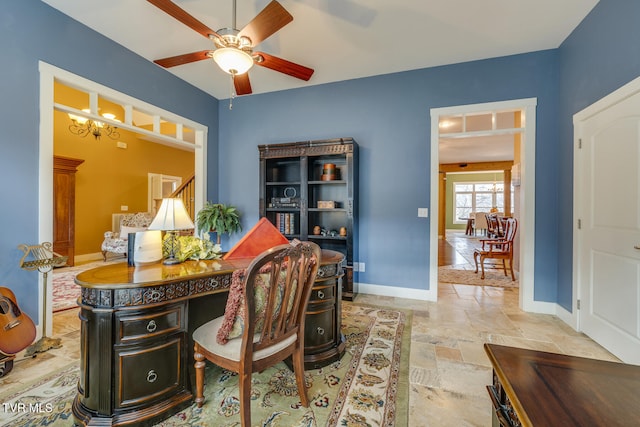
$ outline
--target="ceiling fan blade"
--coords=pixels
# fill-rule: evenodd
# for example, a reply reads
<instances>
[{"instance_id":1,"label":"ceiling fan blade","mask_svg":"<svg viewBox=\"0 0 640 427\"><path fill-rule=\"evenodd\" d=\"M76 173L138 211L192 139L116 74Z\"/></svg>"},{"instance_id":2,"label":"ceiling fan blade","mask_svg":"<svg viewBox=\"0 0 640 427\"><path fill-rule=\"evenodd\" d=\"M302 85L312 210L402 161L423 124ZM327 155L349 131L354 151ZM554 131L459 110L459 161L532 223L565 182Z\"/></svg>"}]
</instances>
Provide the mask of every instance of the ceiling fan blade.
<instances>
[{"instance_id":1,"label":"ceiling fan blade","mask_svg":"<svg viewBox=\"0 0 640 427\"><path fill-rule=\"evenodd\" d=\"M153 62L165 68L168 68L189 63L198 61L206 59L210 59L209 52L211 52L209 49L201 51L185 54L175 56L156 60Z\"/></svg>"},{"instance_id":2,"label":"ceiling fan blade","mask_svg":"<svg viewBox=\"0 0 640 427\"><path fill-rule=\"evenodd\" d=\"M233 79L236 95L242 95L251 94L252 90L248 72L238 75L234 75Z\"/></svg>"},{"instance_id":3,"label":"ceiling fan blade","mask_svg":"<svg viewBox=\"0 0 640 427\"><path fill-rule=\"evenodd\" d=\"M146 0L150 3L154 5L169 15L207 38L214 36L221 39L221 36L194 17L178 6L170 0Z\"/></svg>"},{"instance_id":4,"label":"ceiling fan blade","mask_svg":"<svg viewBox=\"0 0 640 427\"><path fill-rule=\"evenodd\" d=\"M293 20L293 16L279 3L275 0L273 0L250 22L240 31L239 36L244 37L248 37L251 41L254 47Z\"/></svg>"},{"instance_id":5,"label":"ceiling fan blade","mask_svg":"<svg viewBox=\"0 0 640 427\"><path fill-rule=\"evenodd\" d=\"M303 80L308 81L313 74L315 70L301 65L261 52L257 52L253 55L258 55L262 59L255 61L256 64Z\"/></svg>"}]
</instances>

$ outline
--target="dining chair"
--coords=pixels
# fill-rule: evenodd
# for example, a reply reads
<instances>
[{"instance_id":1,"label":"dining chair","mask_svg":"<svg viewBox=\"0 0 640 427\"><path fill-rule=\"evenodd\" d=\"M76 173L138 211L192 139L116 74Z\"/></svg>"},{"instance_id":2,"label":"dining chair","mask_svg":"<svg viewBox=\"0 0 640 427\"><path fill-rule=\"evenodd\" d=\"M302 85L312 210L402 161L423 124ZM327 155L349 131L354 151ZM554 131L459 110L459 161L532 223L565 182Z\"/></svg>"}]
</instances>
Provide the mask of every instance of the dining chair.
<instances>
[{"instance_id":1,"label":"dining chair","mask_svg":"<svg viewBox=\"0 0 640 427\"><path fill-rule=\"evenodd\" d=\"M487 235L488 224L487 219L487 214L484 212L477 212L475 216L475 219L474 232L477 232L479 229L483 235Z\"/></svg>"},{"instance_id":2,"label":"dining chair","mask_svg":"<svg viewBox=\"0 0 640 427\"><path fill-rule=\"evenodd\" d=\"M488 237L495 238L504 238L504 227L500 220L499 216L494 213L487 215L487 223L488 221L487 233Z\"/></svg>"},{"instance_id":3,"label":"dining chair","mask_svg":"<svg viewBox=\"0 0 640 427\"><path fill-rule=\"evenodd\" d=\"M320 262L321 250L316 243L295 241L290 244L279 245L264 252L255 258L245 271L240 271L241 281L240 298L232 297L232 288L224 315L207 322L193 332L196 381L196 402L199 408L204 404L204 383L205 359L225 369L238 373L241 423L243 427L251 427L251 378L253 372L259 372L291 356L301 405L309 407L304 377L304 347L305 313ZM232 301L237 301L240 305L232 316ZM235 330L237 337L230 334ZM226 329L225 334L219 333Z\"/></svg>"},{"instance_id":4,"label":"dining chair","mask_svg":"<svg viewBox=\"0 0 640 427\"><path fill-rule=\"evenodd\" d=\"M516 281L513 268L513 242L517 231L518 223L515 218L508 218L504 223L504 237L500 238L486 239L479 239L482 245L481 249L474 249L475 273L477 273L479 265L481 269L481 279L485 279L485 260L489 259L502 261L502 268L506 277L507 273L506 261L508 260L512 281ZM496 268L499 264L495 262L491 266Z\"/></svg>"}]
</instances>

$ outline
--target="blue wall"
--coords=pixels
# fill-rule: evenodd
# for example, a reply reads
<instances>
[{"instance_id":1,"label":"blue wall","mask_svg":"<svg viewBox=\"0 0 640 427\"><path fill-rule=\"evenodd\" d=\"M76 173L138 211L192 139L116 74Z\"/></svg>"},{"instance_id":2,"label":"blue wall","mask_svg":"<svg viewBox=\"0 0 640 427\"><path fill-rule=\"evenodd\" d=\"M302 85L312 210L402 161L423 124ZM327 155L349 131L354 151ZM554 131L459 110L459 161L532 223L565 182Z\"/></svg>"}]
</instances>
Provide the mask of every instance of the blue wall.
<instances>
[{"instance_id":1,"label":"blue wall","mask_svg":"<svg viewBox=\"0 0 640 427\"><path fill-rule=\"evenodd\" d=\"M28 315L37 319L36 274L17 268L21 253L16 248L19 243L38 243L38 156L39 88L38 59L46 62L209 126L208 172L209 198L235 204L243 211L245 228L258 220L258 144L351 136L360 143L360 260L368 267L358 278L363 283L424 289L428 287L429 233L429 219L417 218L417 207L430 207L430 108L533 97L537 98L536 193L536 278L534 299L559 303L571 309L572 205L572 115L640 74L640 28L635 21L640 14L640 2L633 0L602 0L559 49L368 78L235 99L234 110L161 69L37 0L4 1L0 13L0 51L4 59L0 71L0 131L2 195L10 209L2 210L3 237L0 242L0 286L10 286Z\"/></svg>"},{"instance_id":2,"label":"blue wall","mask_svg":"<svg viewBox=\"0 0 640 427\"><path fill-rule=\"evenodd\" d=\"M559 203L557 208L559 244L559 268L557 302L570 312L572 304L572 260L573 146L573 115L603 97L639 76L640 72L640 26L638 22L640 15L640 0L602 0L559 48L560 67L560 122L559 145L557 153L561 165L559 185Z\"/></svg>"},{"instance_id":3,"label":"blue wall","mask_svg":"<svg viewBox=\"0 0 640 427\"><path fill-rule=\"evenodd\" d=\"M38 244L38 189L39 111L39 82L38 61L41 60L203 124L209 127L208 153L211 159L217 159L218 100L176 78L164 70L53 9L38 0L15 1L2 1L0 12L0 53L3 59L0 69L0 93L2 97L0 104L0 172L1 192L4 205L0 219L3 231L0 241L0 286L8 286L13 290L22 309L37 322L37 273L23 271L18 267L22 252L16 248L21 243ZM217 176L217 163L210 160L209 173ZM217 190L213 187L209 192L215 196Z\"/></svg>"},{"instance_id":4,"label":"blue wall","mask_svg":"<svg viewBox=\"0 0 640 427\"><path fill-rule=\"evenodd\" d=\"M542 267L537 270L536 300L554 301L556 296L557 234L549 225L555 224L557 163L556 158L558 89L557 50L534 53L372 77L236 99L230 112L225 101L220 101L220 164L221 179L219 186L221 200L237 205L245 215L244 222L247 227L258 219L258 144L353 136L360 146L359 229L359 262L366 262L366 273L359 273L358 282L371 284L422 289L428 289L429 261L430 219L417 218L417 207L430 207L430 108L537 97L537 156L541 159L536 174L539 179L537 198L537 262Z\"/></svg>"}]
</instances>

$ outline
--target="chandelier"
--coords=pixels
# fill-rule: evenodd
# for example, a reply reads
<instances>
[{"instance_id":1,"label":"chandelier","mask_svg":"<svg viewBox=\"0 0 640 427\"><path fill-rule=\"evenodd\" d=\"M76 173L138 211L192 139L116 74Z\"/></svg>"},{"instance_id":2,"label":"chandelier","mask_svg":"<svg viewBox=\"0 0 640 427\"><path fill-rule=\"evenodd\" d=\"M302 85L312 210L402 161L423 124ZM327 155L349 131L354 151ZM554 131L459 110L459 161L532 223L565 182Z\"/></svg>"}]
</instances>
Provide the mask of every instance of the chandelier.
<instances>
[{"instance_id":1,"label":"chandelier","mask_svg":"<svg viewBox=\"0 0 640 427\"><path fill-rule=\"evenodd\" d=\"M69 127L70 132L81 137L85 137L91 133L97 141L103 134L114 140L120 138L120 135L116 127L103 122L90 119L69 113L68 115L72 122L72 123ZM117 121L114 114L106 113L101 115L107 119ZM83 109L82 112L90 113L90 109Z\"/></svg>"}]
</instances>

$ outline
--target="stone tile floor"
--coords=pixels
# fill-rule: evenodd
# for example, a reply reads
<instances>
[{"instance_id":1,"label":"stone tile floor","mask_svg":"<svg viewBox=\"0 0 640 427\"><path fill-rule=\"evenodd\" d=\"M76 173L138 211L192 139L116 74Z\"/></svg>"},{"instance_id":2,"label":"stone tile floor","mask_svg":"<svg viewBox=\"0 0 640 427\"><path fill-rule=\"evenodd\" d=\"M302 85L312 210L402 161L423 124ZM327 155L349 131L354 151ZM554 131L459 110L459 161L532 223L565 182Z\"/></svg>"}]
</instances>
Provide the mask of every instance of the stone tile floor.
<instances>
[{"instance_id":1,"label":"stone tile floor","mask_svg":"<svg viewBox=\"0 0 640 427\"><path fill-rule=\"evenodd\" d=\"M618 361L615 357L583 334L577 332L554 316L522 312L518 307L518 289L441 283L439 287L438 303L408 299L359 294L356 299L357 303L408 309L414 310L411 324L409 423L410 427L490 426L492 408L485 386L491 383L491 367L482 345L487 342L593 358ZM62 338L62 347L16 363L12 373L0 379L0 389L3 394L19 389L47 372L61 368L79 359L79 321L76 309L55 313L53 336ZM455 249L464 256L476 240L472 238L464 238L462 232L448 237Z\"/></svg>"}]
</instances>

